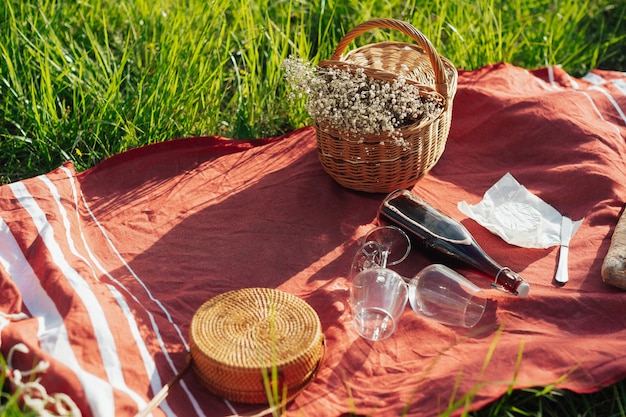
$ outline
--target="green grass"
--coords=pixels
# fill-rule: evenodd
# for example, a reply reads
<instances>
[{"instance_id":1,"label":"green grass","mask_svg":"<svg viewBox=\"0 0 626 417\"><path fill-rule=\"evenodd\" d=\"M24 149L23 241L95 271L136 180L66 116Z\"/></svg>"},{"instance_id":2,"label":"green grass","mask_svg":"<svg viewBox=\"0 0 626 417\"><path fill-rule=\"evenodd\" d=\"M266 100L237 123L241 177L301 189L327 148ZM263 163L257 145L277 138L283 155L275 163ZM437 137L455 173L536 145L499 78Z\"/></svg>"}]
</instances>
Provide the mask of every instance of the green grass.
<instances>
[{"instance_id":1,"label":"green grass","mask_svg":"<svg viewBox=\"0 0 626 417\"><path fill-rule=\"evenodd\" d=\"M279 64L288 54L316 61L329 57L339 39L350 28L371 17L396 17L410 22L429 37L441 54L451 59L458 68L472 69L501 60L528 68L559 64L575 76L597 67L625 69L625 3L620 0L514 0L510 2L491 0L430 0L407 2L399 0L330 1L278 0L252 2L241 0L120 0L93 0L80 2L65 0L3 0L0 4L0 144L0 182L4 183L47 172L66 160L72 160L80 171L107 157L140 145L182 137L215 134L236 138L254 138L277 135L311 123L301 104L289 103ZM357 45L388 37L405 40L404 35L387 31L376 31L357 37Z\"/></svg>"},{"instance_id":2,"label":"green grass","mask_svg":"<svg viewBox=\"0 0 626 417\"><path fill-rule=\"evenodd\" d=\"M0 9L0 184L48 172L69 159L82 171L109 156L143 145L187 136L220 135L236 138L256 138L277 135L311 123L301 103L290 102L280 68L283 59L292 54L315 62L328 57L343 34L358 23L373 17L394 17L411 22L432 41L441 54L452 60L458 68L471 70L487 64L504 61L527 68L558 64L571 74L580 77L594 67L626 71L626 3L622 0L463 0L362 0L323 0L312 2L301 0L188 0L183 2L172 0L1 0ZM512 391L474 416L570 416L622 416L626 407L626 384L620 383L593 395L578 395L550 388ZM357 45L389 38L406 40L401 34L385 31L374 31L357 38Z\"/></svg>"}]
</instances>

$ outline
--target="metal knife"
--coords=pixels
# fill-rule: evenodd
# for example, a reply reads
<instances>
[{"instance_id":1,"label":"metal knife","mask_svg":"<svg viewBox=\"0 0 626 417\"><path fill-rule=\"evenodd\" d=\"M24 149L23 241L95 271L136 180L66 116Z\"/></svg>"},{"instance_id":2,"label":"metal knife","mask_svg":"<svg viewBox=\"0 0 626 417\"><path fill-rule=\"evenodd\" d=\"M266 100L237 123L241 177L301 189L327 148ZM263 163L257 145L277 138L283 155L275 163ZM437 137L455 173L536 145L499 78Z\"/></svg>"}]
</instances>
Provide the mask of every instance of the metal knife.
<instances>
[{"instance_id":1,"label":"metal knife","mask_svg":"<svg viewBox=\"0 0 626 417\"><path fill-rule=\"evenodd\" d=\"M574 222L568 216L562 216L560 235L561 242L560 246L559 259L555 278L557 282L564 283L568 281L568 259L569 245L572 237L576 232L580 226L584 218Z\"/></svg>"}]
</instances>

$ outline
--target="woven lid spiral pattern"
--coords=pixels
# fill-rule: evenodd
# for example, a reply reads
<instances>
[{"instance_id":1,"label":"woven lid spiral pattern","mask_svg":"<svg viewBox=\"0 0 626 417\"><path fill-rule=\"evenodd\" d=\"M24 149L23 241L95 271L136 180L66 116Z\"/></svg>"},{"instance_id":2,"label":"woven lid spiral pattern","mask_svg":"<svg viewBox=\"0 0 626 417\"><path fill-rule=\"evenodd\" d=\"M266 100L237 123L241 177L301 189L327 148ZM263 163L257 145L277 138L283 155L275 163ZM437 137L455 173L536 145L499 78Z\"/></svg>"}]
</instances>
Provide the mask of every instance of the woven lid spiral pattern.
<instances>
[{"instance_id":1,"label":"woven lid spiral pattern","mask_svg":"<svg viewBox=\"0 0 626 417\"><path fill-rule=\"evenodd\" d=\"M324 339L319 318L313 308L303 300L291 294L279 290L267 288L245 288L218 295L201 306L193 317L190 329L190 347L193 367L197 377L207 390L217 395L236 402L259 404L268 402L266 387L270 381L273 368L277 377L281 390L286 388L288 397L292 397L304 388L314 377L322 358Z\"/></svg>"}]
</instances>

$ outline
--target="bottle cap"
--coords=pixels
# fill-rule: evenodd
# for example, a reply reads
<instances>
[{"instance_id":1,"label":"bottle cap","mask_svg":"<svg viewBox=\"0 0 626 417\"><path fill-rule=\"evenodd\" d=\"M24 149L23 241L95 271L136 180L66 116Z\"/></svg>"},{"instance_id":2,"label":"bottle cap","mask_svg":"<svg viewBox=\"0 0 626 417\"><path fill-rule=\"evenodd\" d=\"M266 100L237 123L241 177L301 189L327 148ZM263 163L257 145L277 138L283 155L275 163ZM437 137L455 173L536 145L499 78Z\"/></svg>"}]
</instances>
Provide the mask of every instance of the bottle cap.
<instances>
[{"instance_id":1,"label":"bottle cap","mask_svg":"<svg viewBox=\"0 0 626 417\"><path fill-rule=\"evenodd\" d=\"M520 283L520 284L517 288L517 294L520 298L524 298L528 295L530 288L529 284L525 281L524 281Z\"/></svg>"}]
</instances>

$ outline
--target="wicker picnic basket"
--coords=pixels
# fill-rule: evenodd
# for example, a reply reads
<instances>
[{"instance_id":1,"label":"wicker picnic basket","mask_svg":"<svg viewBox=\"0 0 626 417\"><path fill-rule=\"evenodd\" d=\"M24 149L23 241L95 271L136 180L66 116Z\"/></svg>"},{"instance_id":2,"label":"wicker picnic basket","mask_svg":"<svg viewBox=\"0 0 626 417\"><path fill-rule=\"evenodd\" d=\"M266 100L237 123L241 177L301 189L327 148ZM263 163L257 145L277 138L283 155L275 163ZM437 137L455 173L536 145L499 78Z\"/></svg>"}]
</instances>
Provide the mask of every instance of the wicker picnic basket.
<instances>
[{"instance_id":1,"label":"wicker picnic basket","mask_svg":"<svg viewBox=\"0 0 626 417\"><path fill-rule=\"evenodd\" d=\"M291 399L313 380L321 363L324 349L324 339L319 318L313 308L303 300L291 294L279 290L266 288L245 288L224 293L213 298L202 305L194 315L190 328L190 350L193 369L200 382L208 391L232 401L253 404L269 403L267 388L277 384L280 397L278 401ZM287 393L283 399L284 388Z\"/></svg>"},{"instance_id":2,"label":"wicker picnic basket","mask_svg":"<svg viewBox=\"0 0 626 417\"><path fill-rule=\"evenodd\" d=\"M339 184L348 188L361 191L386 193L401 188L410 188L438 162L444 150L450 128L453 99L456 92L458 74L453 64L447 59L439 55L429 40L410 24L399 20L382 18L364 22L346 33L337 46L330 60L319 61L318 68L333 67L351 70L362 67L366 76L374 79L391 82L400 75L406 77L407 81L419 86L420 97L428 97L441 102L441 111L432 117L417 121L400 129L402 136L409 146L404 148L378 135L365 135L357 137L340 132L318 122L316 128L318 155L324 170ZM379 28L396 29L410 37L418 43L384 42L369 44L353 50L342 56L343 52L353 39L364 32Z\"/></svg>"}]
</instances>

